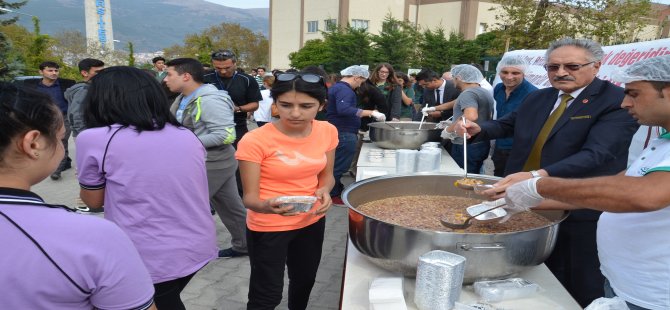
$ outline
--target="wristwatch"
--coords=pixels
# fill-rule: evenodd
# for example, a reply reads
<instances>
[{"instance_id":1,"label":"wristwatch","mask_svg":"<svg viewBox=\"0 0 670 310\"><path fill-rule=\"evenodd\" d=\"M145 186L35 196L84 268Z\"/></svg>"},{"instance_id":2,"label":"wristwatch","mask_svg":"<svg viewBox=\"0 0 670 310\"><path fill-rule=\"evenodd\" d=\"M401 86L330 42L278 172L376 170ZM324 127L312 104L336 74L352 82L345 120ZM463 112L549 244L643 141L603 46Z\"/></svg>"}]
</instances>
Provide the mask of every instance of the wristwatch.
<instances>
[{"instance_id":1,"label":"wristwatch","mask_svg":"<svg viewBox=\"0 0 670 310\"><path fill-rule=\"evenodd\" d=\"M530 173L531 174L533 178L540 178L541 176L537 170L531 170Z\"/></svg>"}]
</instances>

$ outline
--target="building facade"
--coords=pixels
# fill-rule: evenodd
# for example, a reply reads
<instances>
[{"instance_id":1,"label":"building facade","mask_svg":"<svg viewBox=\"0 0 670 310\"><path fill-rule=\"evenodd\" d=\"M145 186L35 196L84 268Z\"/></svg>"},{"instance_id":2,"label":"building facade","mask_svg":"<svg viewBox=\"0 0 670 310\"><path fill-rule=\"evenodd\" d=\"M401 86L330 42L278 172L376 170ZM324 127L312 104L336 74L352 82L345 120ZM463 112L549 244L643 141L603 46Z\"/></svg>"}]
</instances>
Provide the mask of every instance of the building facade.
<instances>
[{"instance_id":1,"label":"building facade","mask_svg":"<svg viewBox=\"0 0 670 310\"><path fill-rule=\"evenodd\" d=\"M288 56L291 52L297 51L309 40L322 38L321 31L328 30L330 25L344 26L348 24L353 27L365 28L372 34L377 34L381 31L382 23L386 16L390 14L394 18L400 20L407 20L423 29L435 29L441 26L447 33L455 32L464 34L466 39L473 39L495 23L495 11L490 9L498 6L491 1L479 0L316 0L286 0L276 1L270 0L270 67L283 69L290 68Z\"/></svg>"},{"instance_id":2,"label":"building facade","mask_svg":"<svg viewBox=\"0 0 670 310\"><path fill-rule=\"evenodd\" d=\"M270 27L269 36L271 68L286 69L290 67L289 54L300 50L307 40L323 38L322 31L328 30L331 25L364 28L371 34L378 34L387 15L399 20L406 20L416 25L420 29L436 29L440 26L447 33L454 32L463 34L466 39L473 39L478 35L492 29L498 21L496 19L497 9L501 6L490 0L324 0L270 0ZM670 6L661 4L653 3L648 17L643 20L647 25L639 31L627 34L627 42L655 40L668 37L670 30Z\"/></svg>"}]
</instances>

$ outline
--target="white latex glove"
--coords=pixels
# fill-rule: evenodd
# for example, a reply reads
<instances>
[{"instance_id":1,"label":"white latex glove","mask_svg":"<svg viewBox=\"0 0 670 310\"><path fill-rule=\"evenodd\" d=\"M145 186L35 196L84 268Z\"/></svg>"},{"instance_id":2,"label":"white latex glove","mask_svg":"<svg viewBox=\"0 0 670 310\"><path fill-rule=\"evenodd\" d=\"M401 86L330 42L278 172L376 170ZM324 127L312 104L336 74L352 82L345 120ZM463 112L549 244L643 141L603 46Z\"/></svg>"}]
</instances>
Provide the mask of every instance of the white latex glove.
<instances>
[{"instance_id":1,"label":"white latex glove","mask_svg":"<svg viewBox=\"0 0 670 310\"><path fill-rule=\"evenodd\" d=\"M459 137L456 132L446 130L448 129L446 127L441 133L441 138L445 139L452 140L458 137Z\"/></svg>"},{"instance_id":2,"label":"white latex glove","mask_svg":"<svg viewBox=\"0 0 670 310\"><path fill-rule=\"evenodd\" d=\"M371 115L376 121L385 121L386 119L386 118L385 114L382 113L375 110L374 110Z\"/></svg>"},{"instance_id":3,"label":"white latex glove","mask_svg":"<svg viewBox=\"0 0 670 310\"><path fill-rule=\"evenodd\" d=\"M421 112L423 113L427 113L436 111L436 108L434 107L426 107L422 108Z\"/></svg>"},{"instance_id":4,"label":"white latex glove","mask_svg":"<svg viewBox=\"0 0 670 310\"><path fill-rule=\"evenodd\" d=\"M507 211L507 215L500 221L502 223L506 221L514 215L521 212L528 211L532 208L538 206L544 199L537 191L537 181L542 178L530 178L507 187L505 199L507 205L503 208Z\"/></svg>"}]
</instances>

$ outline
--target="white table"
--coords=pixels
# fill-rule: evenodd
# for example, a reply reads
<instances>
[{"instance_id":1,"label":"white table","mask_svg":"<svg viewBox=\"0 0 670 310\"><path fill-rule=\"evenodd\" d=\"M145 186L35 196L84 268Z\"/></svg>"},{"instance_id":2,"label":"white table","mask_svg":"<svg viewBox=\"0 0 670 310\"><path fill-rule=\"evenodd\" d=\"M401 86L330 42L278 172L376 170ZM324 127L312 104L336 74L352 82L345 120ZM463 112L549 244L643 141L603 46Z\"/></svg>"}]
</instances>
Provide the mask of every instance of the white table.
<instances>
[{"instance_id":1,"label":"white table","mask_svg":"<svg viewBox=\"0 0 670 310\"><path fill-rule=\"evenodd\" d=\"M343 282L342 299L341 309L348 310L369 310L368 293L369 285L376 277L393 277L399 275L381 268L373 264L356 249L350 240L347 247L345 271ZM519 310L558 309L565 310L582 309L543 263L517 275L517 276L536 283L542 288L541 292L531 298L518 299L500 302L493 305L500 308ZM370 162L367 155L370 150L383 150L370 143L364 143L358 160L357 167L356 181L376 176L396 173L396 165L395 158L384 158L378 162ZM441 164L438 172L447 173L463 174L463 169L459 167L447 152L442 148ZM404 278L404 285L405 301L409 309L417 309L413 301L415 280L411 278ZM471 286L464 286L459 302L470 304L479 300Z\"/></svg>"},{"instance_id":2,"label":"white table","mask_svg":"<svg viewBox=\"0 0 670 310\"><path fill-rule=\"evenodd\" d=\"M368 157L369 150L385 150L376 146L372 143L366 142L362 146L358 159L356 175L356 181L363 180L372 177L389 174L390 175L396 173L396 161L395 157L391 158L385 157L378 162L371 162ZM462 174L464 173L463 169L459 167L448 153L441 147L441 160L439 172L444 173L449 173Z\"/></svg>"},{"instance_id":3,"label":"white table","mask_svg":"<svg viewBox=\"0 0 670 310\"><path fill-rule=\"evenodd\" d=\"M582 309L543 263L519 274L518 277L537 283L543 289L533 297L503 301L491 305L507 310L538 310L559 309L563 310ZM380 277L395 277L399 275L376 266L355 248L349 240L347 247L345 270L343 285L341 309L346 310L369 310L368 294L369 286L373 279ZM413 301L414 293L415 279L405 277L404 282L404 296L408 309L417 309ZM459 302L467 304L471 304L479 300L471 285L463 287Z\"/></svg>"}]
</instances>

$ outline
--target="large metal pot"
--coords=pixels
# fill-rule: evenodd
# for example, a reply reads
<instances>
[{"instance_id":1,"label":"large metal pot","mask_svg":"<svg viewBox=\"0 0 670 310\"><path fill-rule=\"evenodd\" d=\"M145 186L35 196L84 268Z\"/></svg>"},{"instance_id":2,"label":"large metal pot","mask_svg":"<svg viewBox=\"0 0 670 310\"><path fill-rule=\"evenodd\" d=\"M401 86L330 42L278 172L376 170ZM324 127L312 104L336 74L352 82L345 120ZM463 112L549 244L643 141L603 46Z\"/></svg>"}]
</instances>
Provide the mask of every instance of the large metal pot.
<instances>
[{"instance_id":1,"label":"large metal pot","mask_svg":"<svg viewBox=\"0 0 670 310\"><path fill-rule=\"evenodd\" d=\"M384 222L359 212L356 207L367 202L386 198L411 195L440 195L470 197L476 194L453 187L453 183L463 175L445 174L421 174L419 175L406 175L384 176L364 180L354 184L345 190L342 196L344 202L349 208L349 237L356 248L375 264L388 270L400 273L407 276L415 276L419 256L432 250L444 250L466 257L465 283L471 283L477 280L505 278L531 267L543 263L553 249L556 241L559 223L567 217L567 211L536 211L554 222L550 225L530 230L510 233L487 234L475 233L460 233L413 229ZM499 178L480 175L467 175L474 178L492 181Z\"/></svg>"},{"instance_id":2,"label":"large metal pot","mask_svg":"<svg viewBox=\"0 0 670 310\"><path fill-rule=\"evenodd\" d=\"M423 143L431 141L440 141L440 135L441 129L436 129L437 123L428 122L424 122L419 130L420 122L377 122L368 124L370 132L369 133L371 141L378 147L388 149L418 149Z\"/></svg>"}]
</instances>

